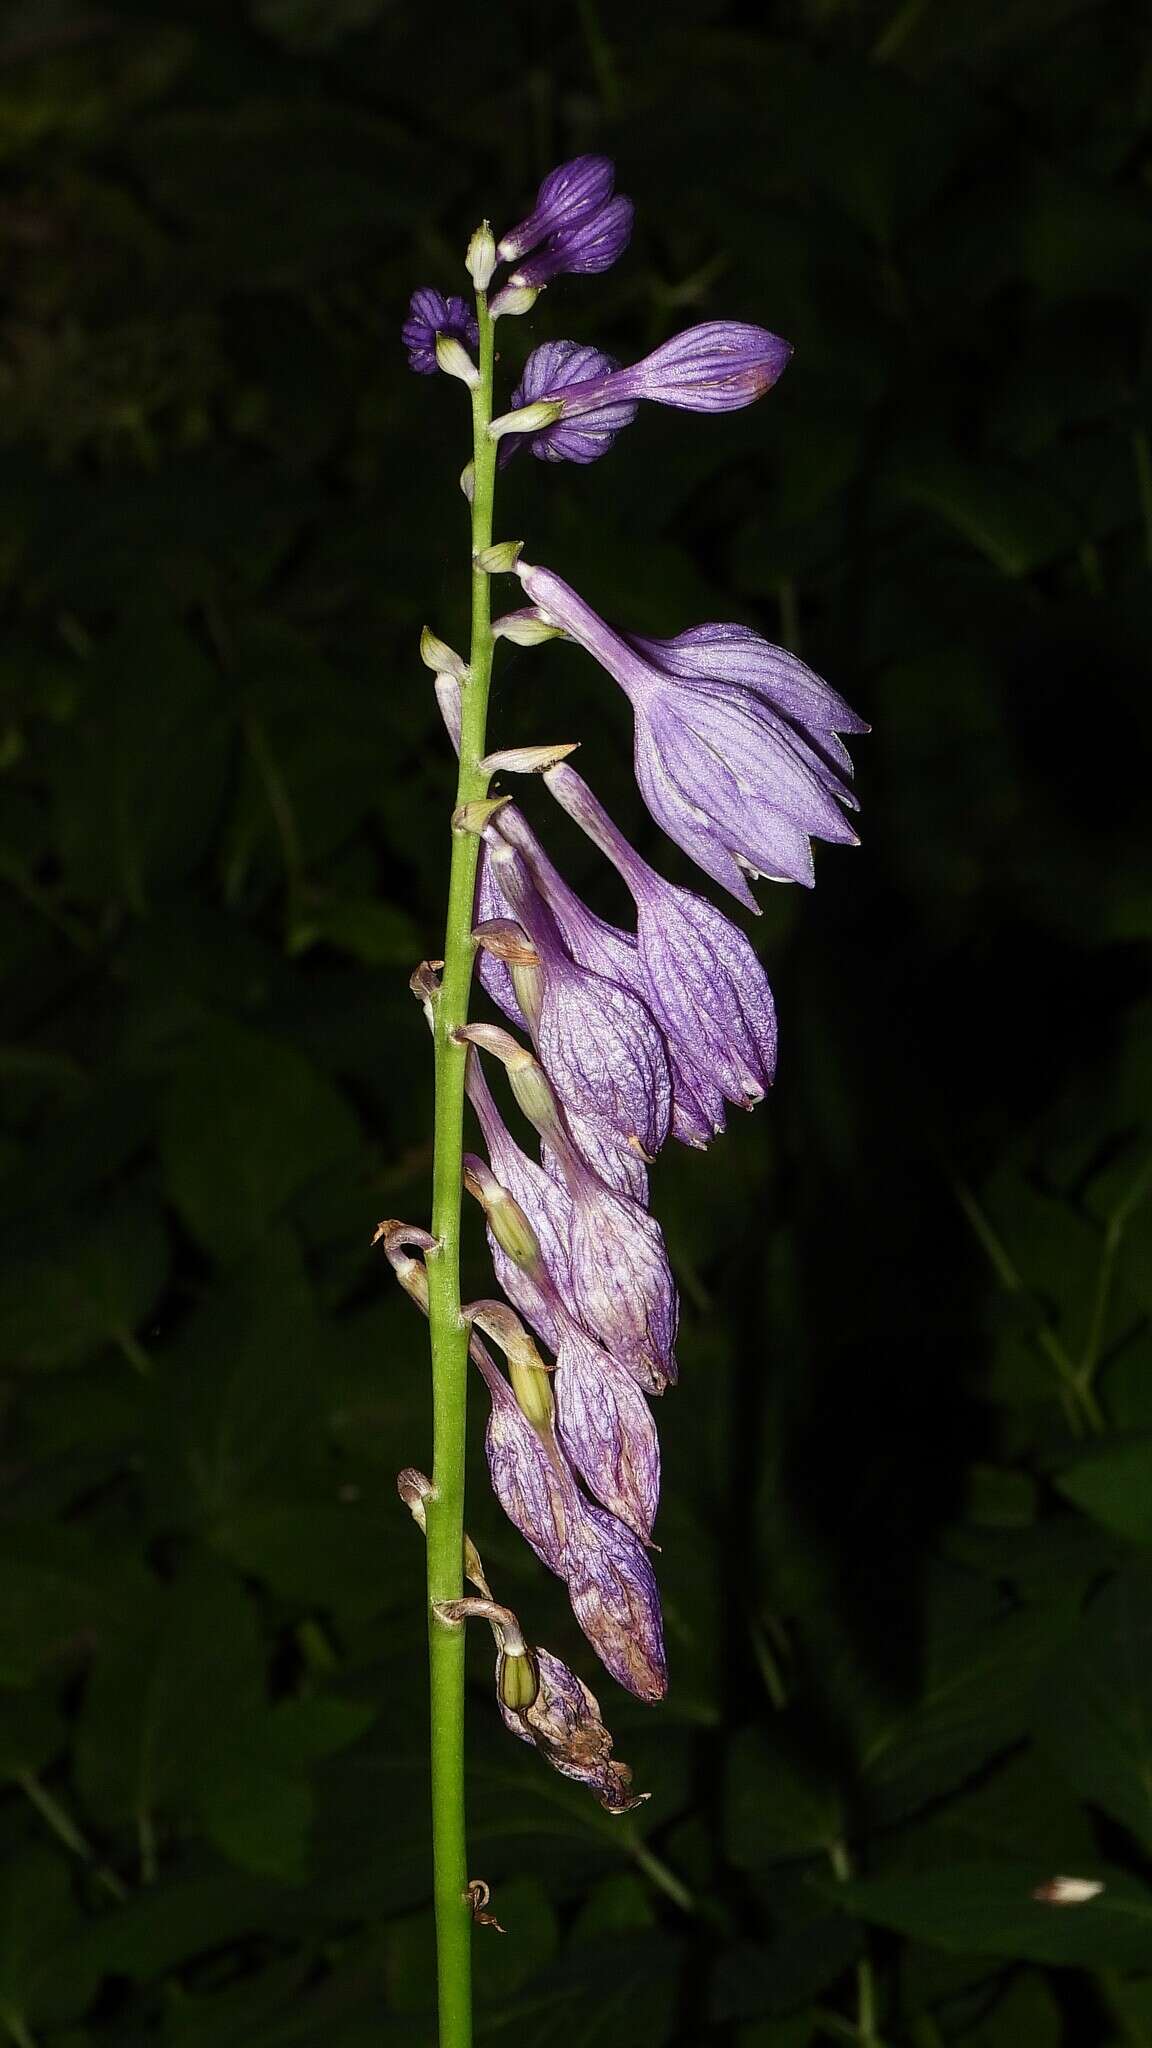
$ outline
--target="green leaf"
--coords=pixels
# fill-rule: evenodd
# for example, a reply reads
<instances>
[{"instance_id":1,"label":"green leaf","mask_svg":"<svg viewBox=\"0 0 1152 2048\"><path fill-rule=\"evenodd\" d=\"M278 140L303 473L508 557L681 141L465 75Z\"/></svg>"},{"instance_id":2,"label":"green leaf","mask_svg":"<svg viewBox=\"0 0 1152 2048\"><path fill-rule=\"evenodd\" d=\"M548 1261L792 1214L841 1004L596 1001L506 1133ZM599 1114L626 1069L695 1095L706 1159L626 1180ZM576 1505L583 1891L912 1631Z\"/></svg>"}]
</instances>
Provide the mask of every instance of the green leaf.
<instances>
[{"instance_id":1,"label":"green leaf","mask_svg":"<svg viewBox=\"0 0 1152 2048\"><path fill-rule=\"evenodd\" d=\"M729 1857L737 1867L749 1869L781 1860L827 1852L843 1832L843 1816L837 1794L765 1730L747 1727L736 1734L729 1749L727 1768L725 1840Z\"/></svg>"},{"instance_id":2,"label":"green leaf","mask_svg":"<svg viewBox=\"0 0 1152 2048\"><path fill-rule=\"evenodd\" d=\"M1129 1828L1146 1849L1152 1849L1152 1573L1134 1569L1109 1583L1088 1608L1066 1659L1054 1670L1043 1692L1037 1724L1039 1738L1068 1781L1080 1793Z\"/></svg>"},{"instance_id":3,"label":"green leaf","mask_svg":"<svg viewBox=\"0 0 1152 2048\"><path fill-rule=\"evenodd\" d=\"M78 1941L80 1922L71 1895L69 1872L63 1859L43 1851L9 1857L0 1876L0 2023L8 2017L31 2025L71 2020L81 2015L95 1988L94 1972L83 1960Z\"/></svg>"},{"instance_id":4,"label":"green leaf","mask_svg":"<svg viewBox=\"0 0 1152 2048\"><path fill-rule=\"evenodd\" d=\"M210 1837L226 1855L252 1873L302 1883L316 1802L308 1769L314 1762L347 1746L365 1732L376 1716L373 1706L341 1699L317 1697L284 1702L270 1709L262 1708L227 1727L198 1761L196 1798Z\"/></svg>"},{"instance_id":5,"label":"green leaf","mask_svg":"<svg viewBox=\"0 0 1152 2048\"><path fill-rule=\"evenodd\" d=\"M962 1865L852 1883L841 1890L845 1904L865 1920L961 1954L1002 1956L1047 1964L1096 1968L1146 1968L1152 1948L1152 1894L1133 1880L1097 1867L1061 1874L1037 1863L1006 1863ZM1059 1874L1106 1881L1103 1892L1083 1905L1055 1905L1038 1902L1032 1894Z\"/></svg>"},{"instance_id":6,"label":"green leaf","mask_svg":"<svg viewBox=\"0 0 1152 2048\"><path fill-rule=\"evenodd\" d=\"M220 1567L200 1559L172 1588L156 1594L134 1630L101 1659L89 1687L77 1735L77 1778L86 1803L105 1823L132 1822L148 1833L158 1810L187 1809L228 1731L255 1711L263 1698L264 1665L254 1612L238 1581Z\"/></svg>"},{"instance_id":7,"label":"green leaf","mask_svg":"<svg viewBox=\"0 0 1152 2048\"><path fill-rule=\"evenodd\" d=\"M167 1279L169 1246L158 1206L130 1197L76 1221L51 1247L19 1257L0 1272L0 1347L9 1364L31 1370L48 1370L79 1363L110 1343L119 1347L139 1371L148 1364L134 1334L154 1306Z\"/></svg>"},{"instance_id":8,"label":"green leaf","mask_svg":"<svg viewBox=\"0 0 1152 2048\"><path fill-rule=\"evenodd\" d=\"M1055 1477L1060 1491L1102 1526L1131 1541L1143 1545L1152 1544L1152 1431L1096 1449Z\"/></svg>"},{"instance_id":9,"label":"green leaf","mask_svg":"<svg viewBox=\"0 0 1152 2048\"><path fill-rule=\"evenodd\" d=\"M617 2048L623 2038L660 2048L672 2035L677 2001L680 1958L676 1945L661 1933L635 1933L613 1939L602 1939L570 1951L546 1971L533 1977L522 1992L507 2002L499 2012L480 2018L478 2041L499 2044L499 2048L530 2039L534 2048Z\"/></svg>"},{"instance_id":10,"label":"green leaf","mask_svg":"<svg viewBox=\"0 0 1152 2048\"><path fill-rule=\"evenodd\" d=\"M48 1664L64 1658L81 1659L114 1645L119 1636L133 1627L150 1595L150 1576L134 1561L100 1555L78 1528L9 1523L0 1554L0 1612L5 1618L0 1640L0 1683L21 1687L31 1686Z\"/></svg>"},{"instance_id":11,"label":"green leaf","mask_svg":"<svg viewBox=\"0 0 1152 2048\"><path fill-rule=\"evenodd\" d=\"M231 1024L212 1024L177 1072L163 1107L161 1149L172 1195L191 1230L208 1251L226 1263L247 1251L300 1192L327 1170L354 1161L361 1144L356 1120L338 1091L292 1045Z\"/></svg>"}]
</instances>

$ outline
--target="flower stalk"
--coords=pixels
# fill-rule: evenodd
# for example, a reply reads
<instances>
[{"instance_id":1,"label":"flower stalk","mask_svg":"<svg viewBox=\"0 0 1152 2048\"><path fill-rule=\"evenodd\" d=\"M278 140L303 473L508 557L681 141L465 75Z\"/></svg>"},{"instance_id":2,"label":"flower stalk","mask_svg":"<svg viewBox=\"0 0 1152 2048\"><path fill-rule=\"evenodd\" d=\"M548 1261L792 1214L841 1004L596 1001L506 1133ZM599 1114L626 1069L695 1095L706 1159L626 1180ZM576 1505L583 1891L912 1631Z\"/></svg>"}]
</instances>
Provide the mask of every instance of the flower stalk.
<instances>
[{"instance_id":1,"label":"flower stalk","mask_svg":"<svg viewBox=\"0 0 1152 2048\"><path fill-rule=\"evenodd\" d=\"M460 1312L460 1237L466 1049L454 1035L467 1022L473 959L471 932L480 841L474 832L454 828L441 984L434 1006L435 1098L432 1229L439 1246L427 1258L433 1409L433 1493L426 1502L431 1734L431 1795L441 2048L471 2048L471 1904L468 1889L465 1819L464 1734L465 1630L436 1618L436 1606L461 1599L463 1587L465 1448L469 1329ZM460 686L461 724L455 814L487 797L489 775L483 764L493 651L490 576L475 561L492 544L496 446L490 439L494 359L493 330L484 292L477 292L478 380L471 388L475 479L471 504L471 636L468 674Z\"/></svg>"}]
</instances>

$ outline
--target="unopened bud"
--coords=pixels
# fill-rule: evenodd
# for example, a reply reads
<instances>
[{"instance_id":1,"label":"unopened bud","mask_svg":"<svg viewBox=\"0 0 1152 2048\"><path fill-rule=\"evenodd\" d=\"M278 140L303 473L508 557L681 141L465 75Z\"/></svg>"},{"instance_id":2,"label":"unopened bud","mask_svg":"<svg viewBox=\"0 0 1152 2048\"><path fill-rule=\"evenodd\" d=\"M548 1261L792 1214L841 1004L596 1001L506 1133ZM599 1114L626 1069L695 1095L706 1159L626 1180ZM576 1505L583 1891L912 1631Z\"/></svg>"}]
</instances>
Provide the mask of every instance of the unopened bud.
<instances>
[{"instance_id":1,"label":"unopened bud","mask_svg":"<svg viewBox=\"0 0 1152 2048\"><path fill-rule=\"evenodd\" d=\"M462 343L454 337L438 332L435 342L436 361L441 371L460 380L471 389L480 385L480 375L478 369Z\"/></svg>"},{"instance_id":2,"label":"unopened bud","mask_svg":"<svg viewBox=\"0 0 1152 2048\"><path fill-rule=\"evenodd\" d=\"M483 834L492 819L511 799L506 795L488 799L477 799L460 805L453 811L451 821L453 832L468 833L479 836Z\"/></svg>"},{"instance_id":3,"label":"unopened bud","mask_svg":"<svg viewBox=\"0 0 1152 2048\"><path fill-rule=\"evenodd\" d=\"M544 773L576 751L580 742L541 744L497 751L486 756L479 763L480 771L490 776L500 772L525 774Z\"/></svg>"},{"instance_id":4,"label":"unopened bud","mask_svg":"<svg viewBox=\"0 0 1152 2048\"><path fill-rule=\"evenodd\" d=\"M496 242L489 223L486 219L474 232L469 243L465 261L465 265L477 290L483 292L487 290L496 266L497 258Z\"/></svg>"},{"instance_id":5,"label":"unopened bud","mask_svg":"<svg viewBox=\"0 0 1152 2048\"><path fill-rule=\"evenodd\" d=\"M542 1253L538 1238L524 1211L487 1165L473 1154L464 1157L464 1183L468 1192L483 1208L486 1221L497 1244L518 1268L530 1274L540 1269Z\"/></svg>"},{"instance_id":6,"label":"unopened bud","mask_svg":"<svg viewBox=\"0 0 1152 2048\"><path fill-rule=\"evenodd\" d=\"M470 505L473 501L475 492L475 461L469 460L465 465L460 475L459 484L462 493Z\"/></svg>"},{"instance_id":7,"label":"unopened bud","mask_svg":"<svg viewBox=\"0 0 1152 2048\"><path fill-rule=\"evenodd\" d=\"M470 672L467 664L461 656L426 626L422 630L420 638L420 653L422 661L435 674L448 674L460 681L466 680Z\"/></svg>"},{"instance_id":8,"label":"unopened bud","mask_svg":"<svg viewBox=\"0 0 1152 2048\"><path fill-rule=\"evenodd\" d=\"M540 288L509 283L499 291L490 304L490 314L493 319L502 317L523 315L532 309L539 295Z\"/></svg>"},{"instance_id":9,"label":"unopened bud","mask_svg":"<svg viewBox=\"0 0 1152 2048\"><path fill-rule=\"evenodd\" d=\"M564 401L557 399L545 399L514 410L495 418L488 427L488 437L496 442L508 433L535 433L553 424L564 416Z\"/></svg>"},{"instance_id":10,"label":"unopened bud","mask_svg":"<svg viewBox=\"0 0 1152 2048\"><path fill-rule=\"evenodd\" d=\"M514 1713L524 1713L534 1705L539 1693L539 1679L535 1661L529 1653L514 1655L506 1650L497 1661L497 1692L501 1704Z\"/></svg>"},{"instance_id":11,"label":"unopened bud","mask_svg":"<svg viewBox=\"0 0 1152 2048\"><path fill-rule=\"evenodd\" d=\"M507 541L476 551L473 556L474 567L487 574L509 573L514 570L523 550L524 541Z\"/></svg>"},{"instance_id":12,"label":"unopened bud","mask_svg":"<svg viewBox=\"0 0 1152 2048\"><path fill-rule=\"evenodd\" d=\"M538 645L552 638L564 636L563 629L545 621L533 607L507 614L493 622L492 629L493 637L506 639L513 644L528 647Z\"/></svg>"}]
</instances>

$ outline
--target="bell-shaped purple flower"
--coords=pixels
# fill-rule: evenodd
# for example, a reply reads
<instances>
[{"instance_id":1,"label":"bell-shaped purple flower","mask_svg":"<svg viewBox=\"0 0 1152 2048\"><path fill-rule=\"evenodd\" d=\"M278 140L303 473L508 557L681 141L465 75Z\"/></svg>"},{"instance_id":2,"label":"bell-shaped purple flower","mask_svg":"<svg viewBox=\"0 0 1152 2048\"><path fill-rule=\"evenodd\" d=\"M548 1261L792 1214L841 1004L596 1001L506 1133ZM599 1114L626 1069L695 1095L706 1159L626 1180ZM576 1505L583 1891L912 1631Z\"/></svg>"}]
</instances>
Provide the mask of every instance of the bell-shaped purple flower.
<instances>
[{"instance_id":1,"label":"bell-shaped purple flower","mask_svg":"<svg viewBox=\"0 0 1152 2048\"><path fill-rule=\"evenodd\" d=\"M521 382L512 395L512 410L493 423L493 435L516 446L527 437L533 453L545 460L589 463L608 451L617 434L632 421L641 399L691 412L718 413L750 406L776 382L790 359L792 346L768 330L745 322L702 323L675 336L635 364L624 368L595 351L564 340L544 344L528 358ZM558 407L556 417L529 436L516 432L515 411L546 403Z\"/></svg>"},{"instance_id":2,"label":"bell-shaped purple flower","mask_svg":"<svg viewBox=\"0 0 1152 2048\"><path fill-rule=\"evenodd\" d=\"M663 1699L667 1689L667 1668L658 1588L646 1552L635 1535L607 1511L586 1504L570 1550L567 1585L574 1616L608 1672L625 1688L644 1701Z\"/></svg>"},{"instance_id":3,"label":"bell-shaped purple flower","mask_svg":"<svg viewBox=\"0 0 1152 2048\"><path fill-rule=\"evenodd\" d=\"M638 1147L648 1158L656 1155L668 1135L671 1110L671 1079L663 1038L646 1005L628 989L579 965L568 953L553 918L517 851L493 832L488 845L490 871L502 897L531 942L539 962L538 997L528 1021L543 1064L562 1102L585 1121L598 1124L623 1144ZM525 1010L525 995L518 989L521 1010Z\"/></svg>"},{"instance_id":4,"label":"bell-shaped purple flower","mask_svg":"<svg viewBox=\"0 0 1152 2048\"><path fill-rule=\"evenodd\" d=\"M655 1016L671 1041L683 1046L700 1071L714 1075L729 1101L749 1105L761 1099L774 1076L777 1039L775 1007L765 972L746 936L708 900L664 880L634 849L615 826L582 777L560 763L544 776L553 796L617 868L636 901L638 949L645 993Z\"/></svg>"},{"instance_id":5,"label":"bell-shaped purple flower","mask_svg":"<svg viewBox=\"0 0 1152 2048\"><path fill-rule=\"evenodd\" d=\"M587 1785L606 1812L619 1815L638 1806L649 1795L632 1793L630 1767L612 1758L613 1739L604 1725L598 1701L581 1679L548 1650L536 1647L533 1656L539 1691L529 1708L518 1711L499 1700L501 1714L507 1728L520 1739L535 1746L559 1774Z\"/></svg>"},{"instance_id":6,"label":"bell-shaped purple flower","mask_svg":"<svg viewBox=\"0 0 1152 2048\"><path fill-rule=\"evenodd\" d=\"M520 1408L508 1384L478 1338L472 1338L471 1353L486 1382L492 1405L484 1441L493 1489L506 1515L546 1566L559 1577L567 1580L572 1530L587 1507L581 1501L572 1475L553 1443L547 1445Z\"/></svg>"},{"instance_id":7,"label":"bell-shaped purple flower","mask_svg":"<svg viewBox=\"0 0 1152 2048\"><path fill-rule=\"evenodd\" d=\"M527 436L510 431L500 438L500 463L505 464L526 439L533 455L544 461L589 464L607 452L619 432L634 420L638 407L636 400L606 398L599 406L570 419L565 416ZM590 346L563 340L546 342L532 352L510 402L515 412L541 399L562 399L569 385L582 390L589 381L609 377L620 368L612 357Z\"/></svg>"},{"instance_id":8,"label":"bell-shaped purple flower","mask_svg":"<svg viewBox=\"0 0 1152 2048\"><path fill-rule=\"evenodd\" d=\"M502 261L513 262L551 237L571 233L596 215L612 196L615 180L615 167L611 160L602 156L587 154L565 162L550 172L540 184L532 214L501 237L497 245L497 254Z\"/></svg>"},{"instance_id":9,"label":"bell-shaped purple flower","mask_svg":"<svg viewBox=\"0 0 1152 2048\"><path fill-rule=\"evenodd\" d=\"M840 697L793 656L730 627L703 627L670 642L630 641L609 627L555 573L519 561L516 572L540 613L590 652L629 695L635 718L635 768L640 789L654 818L700 867L751 909L757 908L744 875L812 884L812 837L853 845L858 842L840 807L856 808L856 799L827 756L839 759L836 734L867 729Z\"/></svg>"},{"instance_id":10,"label":"bell-shaped purple flower","mask_svg":"<svg viewBox=\"0 0 1152 2048\"><path fill-rule=\"evenodd\" d=\"M436 340L439 334L475 349L479 345L479 332L476 318L463 298L455 295L445 297L433 288L417 288L410 301L408 316L402 330L403 343L407 350L410 369L420 374L432 374L437 371Z\"/></svg>"}]
</instances>

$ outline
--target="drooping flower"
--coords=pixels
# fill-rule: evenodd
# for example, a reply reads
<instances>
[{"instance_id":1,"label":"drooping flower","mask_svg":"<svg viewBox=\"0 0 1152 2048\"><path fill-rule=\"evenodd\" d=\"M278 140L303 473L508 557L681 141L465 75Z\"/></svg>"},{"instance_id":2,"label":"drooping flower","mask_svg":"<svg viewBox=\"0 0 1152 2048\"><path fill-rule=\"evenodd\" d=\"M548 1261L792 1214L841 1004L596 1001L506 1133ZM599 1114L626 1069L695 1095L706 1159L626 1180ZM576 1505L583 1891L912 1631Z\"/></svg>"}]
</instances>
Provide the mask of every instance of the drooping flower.
<instances>
[{"instance_id":1,"label":"drooping flower","mask_svg":"<svg viewBox=\"0 0 1152 2048\"><path fill-rule=\"evenodd\" d=\"M545 1069L563 1104L585 1122L598 1123L613 1140L653 1158L667 1138L671 1111L671 1078L663 1039L647 1005L627 988L578 964L568 952L550 912L517 851L494 831L488 839L489 871L503 899L531 943L539 966L512 974L520 1009L525 1015Z\"/></svg>"},{"instance_id":2,"label":"drooping flower","mask_svg":"<svg viewBox=\"0 0 1152 2048\"><path fill-rule=\"evenodd\" d=\"M402 339L407 350L410 369L420 374L433 374L437 371L436 340L439 335L474 348L478 347L479 333L476 318L462 297L452 295L447 298L433 288L418 288L412 295L407 319L402 330Z\"/></svg>"},{"instance_id":3,"label":"drooping flower","mask_svg":"<svg viewBox=\"0 0 1152 2048\"><path fill-rule=\"evenodd\" d=\"M565 415L527 436L511 429L501 437L500 460L504 465L526 439L535 457L552 462L568 461L586 465L607 452L619 432L633 421L639 406L636 400L606 398L599 407L570 419ZM541 400L562 400L569 385L582 390L590 380L605 378L620 369L614 358L590 346L564 340L545 342L531 353L510 401L514 412Z\"/></svg>"},{"instance_id":4,"label":"drooping flower","mask_svg":"<svg viewBox=\"0 0 1152 2048\"><path fill-rule=\"evenodd\" d=\"M667 882L629 845L578 772L561 762L543 777L554 797L617 868L636 903L638 953L646 996L657 1020L673 1042L684 1045L699 1071L713 1075L730 1101L748 1105L761 1099L774 1076L777 1040L775 1006L764 969L744 933L702 896Z\"/></svg>"},{"instance_id":5,"label":"drooping flower","mask_svg":"<svg viewBox=\"0 0 1152 2048\"><path fill-rule=\"evenodd\" d=\"M662 1699L667 1691L667 1667L659 1596L653 1571L643 1546L630 1530L607 1511L585 1504L580 1528L572 1543L567 1585L574 1616L608 1672L642 1701Z\"/></svg>"},{"instance_id":6,"label":"drooping flower","mask_svg":"<svg viewBox=\"0 0 1152 2048\"><path fill-rule=\"evenodd\" d=\"M812 837L850 845L858 842L841 808L856 809L856 799L840 773L847 758L837 734L868 729L843 700L797 658L763 641L748 629L711 624L668 641L630 639L613 630L554 572L519 561L515 571L539 611L592 654L626 692L634 709L636 781L655 820L703 869L753 911L757 907L744 877L813 883Z\"/></svg>"},{"instance_id":7,"label":"drooping flower","mask_svg":"<svg viewBox=\"0 0 1152 2048\"><path fill-rule=\"evenodd\" d=\"M659 1500L660 1456L656 1425L644 1397L632 1377L579 1327L572 1316L562 1310L557 1316L558 1338L552 1381L557 1436L564 1452L596 1500L645 1542L650 1538Z\"/></svg>"},{"instance_id":8,"label":"drooping flower","mask_svg":"<svg viewBox=\"0 0 1152 2048\"><path fill-rule=\"evenodd\" d=\"M608 357L567 341L545 343L529 357L510 411L492 422L493 438L514 437L514 446L528 437L533 453L545 460L589 463L605 453L623 427L631 422L641 400L695 412L718 413L743 408L758 399L778 380L792 354L791 345L766 329L741 322L708 322L683 331L631 366L621 367ZM532 406L543 423L527 437L516 425L516 411ZM555 406L554 418L543 421L543 408Z\"/></svg>"},{"instance_id":9,"label":"drooping flower","mask_svg":"<svg viewBox=\"0 0 1152 2048\"><path fill-rule=\"evenodd\" d=\"M468 1095L477 1115L496 1177L523 1210L540 1244L542 1257L557 1291L567 1300L571 1299L567 1248L571 1231L571 1200L566 1188L523 1152L505 1125L489 1089L479 1057L470 1052L467 1076ZM499 1282L551 1349L556 1350L558 1335L547 1299L537 1290L522 1289L511 1260L490 1232L489 1241Z\"/></svg>"},{"instance_id":10,"label":"drooping flower","mask_svg":"<svg viewBox=\"0 0 1152 2048\"><path fill-rule=\"evenodd\" d=\"M596 215L613 195L616 167L608 157L586 154L565 162L549 172L540 185L532 213L498 240L497 253L500 259L511 263L553 236L570 233Z\"/></svg>"}]
</instances>

